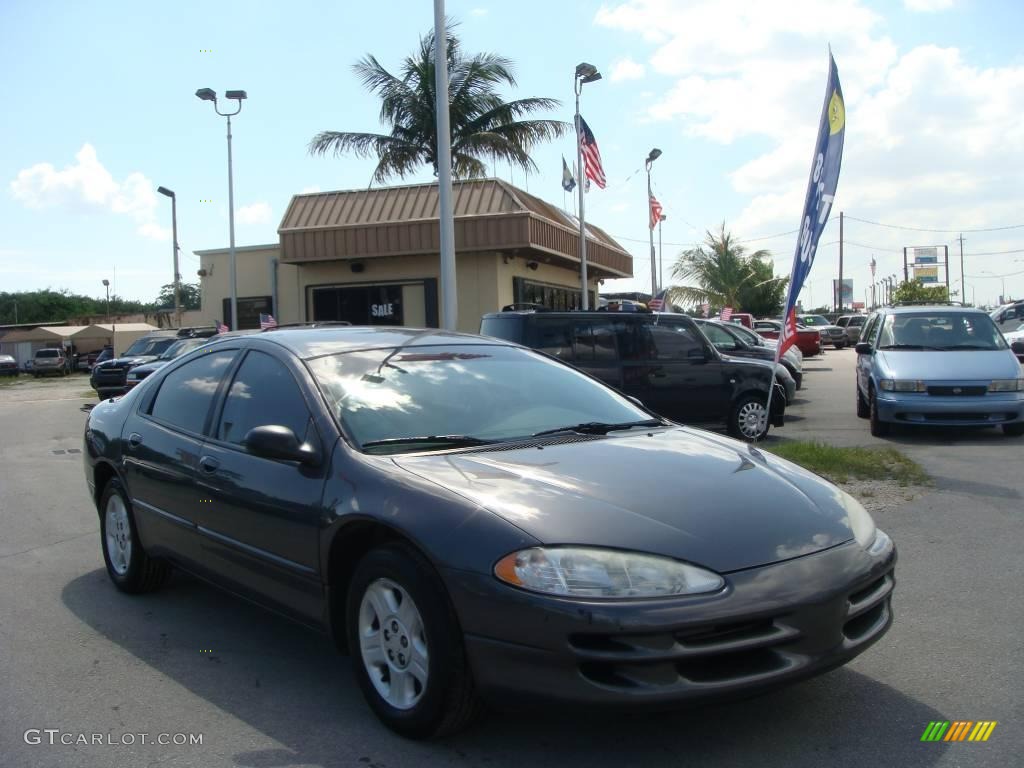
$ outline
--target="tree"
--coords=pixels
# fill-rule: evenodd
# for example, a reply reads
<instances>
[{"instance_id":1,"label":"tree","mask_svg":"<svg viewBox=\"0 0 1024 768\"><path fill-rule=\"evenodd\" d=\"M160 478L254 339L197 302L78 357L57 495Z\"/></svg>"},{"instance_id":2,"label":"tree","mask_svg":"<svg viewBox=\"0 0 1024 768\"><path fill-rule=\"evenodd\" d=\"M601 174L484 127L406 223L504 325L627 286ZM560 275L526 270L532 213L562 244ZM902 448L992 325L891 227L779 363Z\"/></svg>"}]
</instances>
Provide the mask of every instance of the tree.
<instances>
[{"instance_id":1,"label":"tree","mask_svg":"<svg viewBox=\"0 0 1024 768\"><path fill-rule=\"evenodd\" d=\"M564 135L569 125L559 121L518 119L536 111L556 108L561 102L547 98L529 98L506 102L495 91L500 84L516 87L511 59L485 52L467 57L449 26L447 56L450 82L449 93L453 174L460 179L486 176L483 158L506 161L528 172L538 170L528 152L535 144ZM386 134L326 131L317 134L308 145L311 155L352 153L360 157L376 156L379 160L371 181L382 183L393 177L403 178L426 164L437 174L436 108L435 91L434 36L432 32L421 38L418 51L403 61L400 78L387 71L371 53L352 66L364 86L381 98L380 120L390 131Z\"/></svg>"},{"instance_id":2,"label":"tree","mask_svg":"<svg viewBox=\"0 0 1024 768\"><path fill-rule=\"evenodd\" d=\"M930 302L942 303L950 301L947 287L943 285L927 286L919 279L902 282L895 290L892 295L892 303L911 302L931 303Z\"/></svg>"},{"instance_id":3,"label":"tree","mask_svg":"<svg viewBox=\"0 0 1024 768\"><path fill-rule=\"evenodd\" d=\"M728 306L737 311L746 311L759 316L773 315L781 310L787 278L774 278L771 255L768 251L759 250L749 254L726 229L724 221L718 235L706 231L705 244L683 252L672 267L672 277L697 285L674 286L669 289L671 299L676 303L695 306L708 302L714 310Z\"/></svg>"},{"instance_id":4,"label":"tree","mask_svg":"<svg viewBox=\"0 0 1024 768\"><path fill-rule=\"evenodd\" d=\"M105 316L107 311L106 298L96 298L72 293L66 289L55 290L47 288L42 290L10 293L0 292L0 323L25 323L58 322L86 316ZM150 305L112 295L110 299L110 310L113 315L141 313L149 309Z\"/></svg>"},{"instance_id":5,"label":"tree","mask_svg":"<svg viewBox=\"0 0 1024 768\"><path fill-rule=\"evenodd\" d=\"M182 283L179 290L180 305L183 311L200 309L201 303L200 284ZM154 304L155 308L165 309L174 307L174 286L173 283L162 286Z\"/></svg>"}]
</instances>

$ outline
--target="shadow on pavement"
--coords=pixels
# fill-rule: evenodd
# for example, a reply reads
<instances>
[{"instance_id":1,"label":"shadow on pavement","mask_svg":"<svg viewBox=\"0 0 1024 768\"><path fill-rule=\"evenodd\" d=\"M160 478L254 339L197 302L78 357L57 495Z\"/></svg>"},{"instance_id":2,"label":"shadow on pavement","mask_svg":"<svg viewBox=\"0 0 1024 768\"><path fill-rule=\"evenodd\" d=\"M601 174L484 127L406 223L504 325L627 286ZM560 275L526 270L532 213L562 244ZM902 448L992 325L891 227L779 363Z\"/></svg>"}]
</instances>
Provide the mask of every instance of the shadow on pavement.
<instances>
[{"instance_id":1,"label":"shadow on pavement","mask_svg":"<svg viewBox=\"0 0 1024 768\"><path fill-rule=\"evenodd\" d=\"M481 765L638 766L720 765L783 766L931 765L942 757L948 745L919 742L928 721L945 719L939 713L890 687L847 667L779 692L737 702L657 714L552 712L503 714L494 712L470 731L439 743L408 742L382 728L366 707L350 673L348 659L337 654L329 639L178 573L162 593L134 598L116 592L101 568L70 581L62 591L63 602L81 621L182 687L283 746L239 752L232 757L236 765L263 768L294 765L327 766Z\"/></svg>"}]
</instances>

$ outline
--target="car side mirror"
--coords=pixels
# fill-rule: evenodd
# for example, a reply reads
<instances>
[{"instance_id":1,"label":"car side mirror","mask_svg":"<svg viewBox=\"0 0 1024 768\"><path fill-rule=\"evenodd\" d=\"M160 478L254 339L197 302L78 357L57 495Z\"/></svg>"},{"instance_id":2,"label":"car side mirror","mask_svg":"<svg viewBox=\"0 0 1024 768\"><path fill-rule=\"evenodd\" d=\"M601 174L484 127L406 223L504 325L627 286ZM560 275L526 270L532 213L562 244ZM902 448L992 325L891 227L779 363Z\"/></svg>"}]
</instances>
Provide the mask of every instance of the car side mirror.
<instances>
[{"instance_id":1,"label":"car side mirror","mask_svg":"<svg viewBox=\"0 0 1024 768\"><path fill-rule=\"evenodd\" d=\"M309 443L301 444L292 429L282 425L263 425L251 429L244 437L243 444L250 453L266 458L279 460L294 461L310 466L318 466L320 462L320 454L318 449Z\"/></svg>"},{"instance_id":2,"label":"car side mirror","mask_svg":"<svg viewBox=\"0 0 1024 768\"><path fill-rule=\"evenodd\" d=\"M871 354L872 350L870 343L864 342L860 342L855 345L855 351L858 355L862 355Z\"/></svg>"},{"instance_id":3,"label":"car side mirror","mask_svg":"<svg viewBox=\"0 0 1024 768\"><path fill-rule=\"evenodd\" d=\"M1020 340L1012 342L1011 347L1012 351L1017 355L1024 355L1024 340Z\"/></svg>"}]
</instances>

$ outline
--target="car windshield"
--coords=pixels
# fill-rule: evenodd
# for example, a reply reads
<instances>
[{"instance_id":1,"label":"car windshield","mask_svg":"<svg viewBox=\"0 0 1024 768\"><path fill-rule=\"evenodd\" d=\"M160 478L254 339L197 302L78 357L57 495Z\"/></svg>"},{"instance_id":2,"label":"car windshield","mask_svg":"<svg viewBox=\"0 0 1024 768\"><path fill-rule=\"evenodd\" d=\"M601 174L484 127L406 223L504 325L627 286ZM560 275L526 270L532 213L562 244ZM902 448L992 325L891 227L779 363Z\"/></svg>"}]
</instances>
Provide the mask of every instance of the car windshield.
<instances>
[{"instance_id":1,"label":"car windshield","mask_svg":"<svg viewBox=\"0 0 1024 768\"><path fill-rule=\"evenodd\" d=\"M807 326L824 326L831 325L825 317L818 315L806 315L801 317L801 322Z\"/></svg>"},{"instance_id":2,"label":"car windshield","mask_svg":"<svg viewBox=\"0 0 1024 768\"><path fill-rule=\"evenodd\" d=\"M170 360L182 355L209 341L207 338L189 338L176 341L165 349L158 359L163 360Z\"/></svg>"},{"instance_id":3,"label":"car windshield","mask_svg":"<svg viewBox=\"0 0 1024 768\"><path fill-rule=\"evenodd\" d=\"M986 351L1006 349L1006 344L990 317L981 312L961 313L938 311L925 311L886 315L879 338L878 349L953 351L951 350L977 350Z\"/></svg>"},{"instance_id":4,"label":"car windshield","mask_svg":"<svg viewBox=\"0 0 1024 768\"><path fill-rule=\"evenodd\" d=\"M173 337L165 337L153 339L141 338L132 343L129 347L122 355L126 357L139 356L154 356L159 354L177 340Z\"/></svg>"},{"instance_id":5,"label":"car windshield","mask_svg":"<svg viewBox=\"0 0 1024 768\"><path fill-rule=\"evenodd\" d=\"M367 350L326 355L307 362L339 421L366 452L387 453L430 450L514 439L578 426L592 432L599 427L626 428L635 422L650 423L651 416L618 393L568 366L525 349L504 346L446 345Z\"/></svg>"}]
</instances>

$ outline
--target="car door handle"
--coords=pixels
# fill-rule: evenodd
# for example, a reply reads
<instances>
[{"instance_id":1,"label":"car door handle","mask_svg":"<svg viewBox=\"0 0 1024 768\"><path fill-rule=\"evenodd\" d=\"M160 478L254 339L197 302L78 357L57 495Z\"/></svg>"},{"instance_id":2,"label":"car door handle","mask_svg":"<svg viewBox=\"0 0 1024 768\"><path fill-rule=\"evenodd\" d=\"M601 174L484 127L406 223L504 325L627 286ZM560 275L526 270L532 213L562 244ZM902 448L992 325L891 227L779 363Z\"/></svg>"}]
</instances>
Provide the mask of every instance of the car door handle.
<instances>
[{"instance_id":1,"label":"car door handle","mask_svg":"<svg viewBox=\"0 0 1024 768\"><path fill-rule=\"evenodd\" d=\"M210 456L202 456L199 461L199 466L204 473L213 473L219 468L220 464L218 460Z\"/></svg>"},{"instance_id":2,"label":"car door handle","mask_svg":"<svg viewBox=\"0 0 1024 768\"><path fill-rule=\"evenodd\" d=\"M132 448L136 447L142 443L143 439L142 435L136 432L131 432L128 437L128 446Z\"/></svg>"}]
</instances>

